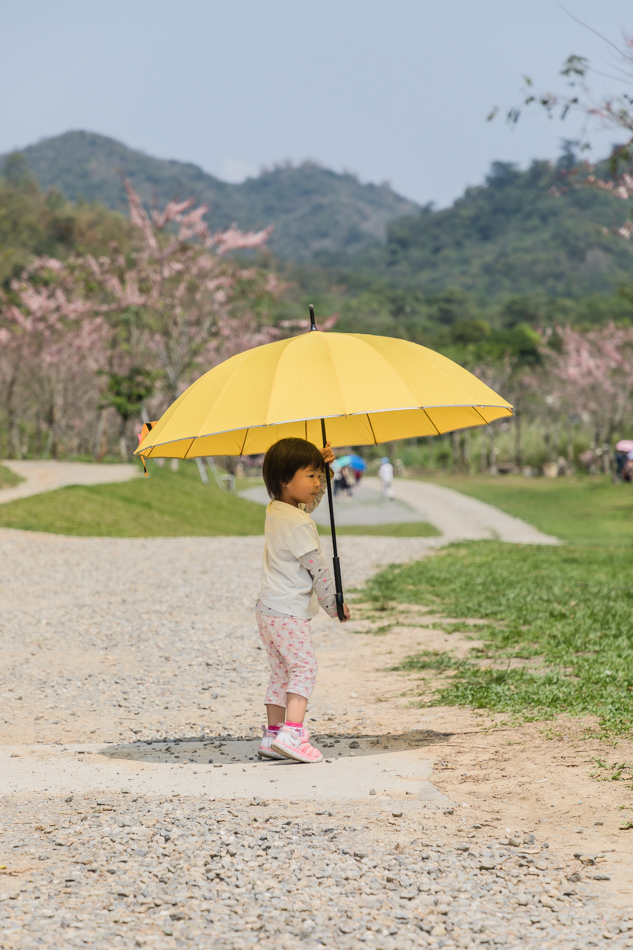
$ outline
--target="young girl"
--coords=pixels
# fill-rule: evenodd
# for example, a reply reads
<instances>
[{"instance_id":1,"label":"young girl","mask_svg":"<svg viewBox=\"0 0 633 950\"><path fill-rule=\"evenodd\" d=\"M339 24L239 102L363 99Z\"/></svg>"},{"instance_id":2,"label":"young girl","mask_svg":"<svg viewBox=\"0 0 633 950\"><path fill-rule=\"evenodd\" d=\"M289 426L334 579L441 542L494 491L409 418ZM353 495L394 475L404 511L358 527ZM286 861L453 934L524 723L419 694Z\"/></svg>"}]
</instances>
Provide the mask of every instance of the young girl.
<instances>
[{"instance_id":1,"label":"young girl","mask_svg":"<svg viewBox=\"0 0 633 950\"><path fill-rule=\"evenodd\" d=\"M322 761L322 753L309 743L309 732L303 726L308 701L315 685L317 665L310 634L310 620L318 611L319 604L332 618L337 616L333 572L323 559L316 527L309 515L317 506L325 491L325 465L334 460L329 441L321 451L308 441L298 438L285 438L274 444L266 454L263 465L263 478L271 500L266 511L263 577L256 612L259 633L267 651L271 673L265 700L268 720L258 752L261 757L271 759L287 758L306 763ZM349 619L350 610L344 604L345 620Z\"/></svg>"}]
</instances>

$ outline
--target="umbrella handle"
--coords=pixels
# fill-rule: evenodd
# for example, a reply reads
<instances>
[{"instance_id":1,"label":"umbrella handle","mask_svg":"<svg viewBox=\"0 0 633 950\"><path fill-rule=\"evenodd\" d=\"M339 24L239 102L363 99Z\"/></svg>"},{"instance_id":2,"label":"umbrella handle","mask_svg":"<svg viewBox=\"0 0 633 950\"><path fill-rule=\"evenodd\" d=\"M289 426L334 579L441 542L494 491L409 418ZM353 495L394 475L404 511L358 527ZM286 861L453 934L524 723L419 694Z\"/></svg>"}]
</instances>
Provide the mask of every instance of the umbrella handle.
<instances>
[{"instance_id":1,"label":"umbrella handle","mask_svg":"<svg viewBox=\"0 0 633 950\"><path fill-rule=\"evenodd\" d=\"M338 555L334 514L333 499L329 464L325 463L325 470L330 518L333 552L333 565L335 584L337 614L339 621L345 621L344 602L340 565L340 560ZM325 420L321 418L321 423L323 443L324 448L327 443Z\"/></svg>"}]
</instances>

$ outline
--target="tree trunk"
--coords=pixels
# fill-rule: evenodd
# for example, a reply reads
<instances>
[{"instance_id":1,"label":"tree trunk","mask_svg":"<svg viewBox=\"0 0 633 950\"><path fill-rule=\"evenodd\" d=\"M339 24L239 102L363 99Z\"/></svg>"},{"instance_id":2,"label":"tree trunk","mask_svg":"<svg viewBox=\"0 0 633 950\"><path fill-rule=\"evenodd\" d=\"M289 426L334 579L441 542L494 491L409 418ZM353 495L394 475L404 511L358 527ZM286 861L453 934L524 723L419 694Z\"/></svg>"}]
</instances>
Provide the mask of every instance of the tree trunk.
<instances>
[{"instance_id":1,"label":"tree trunk","mask_svg":"<svg viewBox=\"0 0 633 950\"><path fill-rule=\"evenodd\" d=\"M549 418L546 417L544 428L543 437L546 463L551 463L552 459L552 438Z\"/></svg>"},{"instance_id":2,"label":"tree trunk","mask_svg":"<svg viewBox=\"0 0 633 950\"><path fill-rule=\"evenodd\" d=\"M46 441L41 457L43 459L48 459L51 453L53 442L54 436L52 427L48 428Z\"/></svg>"},{"instance_id":3,"label":"tree trunk","mask_svg":"<svg viewBox=\"0 0 633 950\"><path fill-rule=\"evenodd\" d=\"M573 424L568 417L567 424L566 454L568 465L573 468L574 458L574 433Z\"/></svg>"},{"instance_id":4,"label":"tree trunk","mask_svg":"<svg viewBox=\"0 0 633 950\"><path fill-rule=\"evenodd\" d=\"M470 475L471 473L471 430L467 430L461 435L460 446L462 470L465 474Z\"/></svg>"},{"instance_id":5,"label":"tree trunk","mask_svg":"<svg viewBox=\"0 0 633 950\"><path fill-rule=\"evenodd\" d=\"M494 426L490 425L489 428L489 471L493 476L498 474L496 459L495 432Z\"/></svg>"},{"instance_id":6,"label":"tree trunk","mask_svg":"<svg viewBox=\"0 0 633 950\"><path fill-rule=\"evenodd\" d=\"M478 429L479 446L480 460L479 465L481 473L487 473L489 467L485 434L482 428Z\"/></svg>"},{"instance_id":7,"label":"tree trunk","mask_svg":"<svg viewBox=\"0 0 633 950\"><path fill-rule=\"evenodd\" d=\"M521 417L518 411L514 418L514 463L519 473L523 470L522 444L522 438Z\"/></svg>"},{"instance_id":8,"label":"tree trunk","mask_svg":"<svg viewBox=\"0 0 633 950\"><path fill-rule=\"evenodd\" d=\"M13 457L16 459L22 459L22 449L19 428L17 421L15 418L11 425L11 435L13 446Z\"/></svg>"},{"instance_id":9,"label":"tree trunk","mask_svg":"<svg viewBox=\"0 0 633 950\"><path fill-rule=\"evenodd\" d=\"M451 468L453 474L457 474L460 470L459 447L459 440L457 432L454 431L450 433L450 439L452 458L452 463Z\"/></svg>"},{"instance_id":10,"label":"tree trunk","mask_svg":"<svg viewBox=\"0 0 633 950\"><path fill-rule=\"evenodd\" d=\"M123 419L122 418L119 433L119 450L122 463L128 460L128 450L126 434L127 424L127 420Z\"/></svg>"},{"instance_id":11,"label":"tree trunk","mask_svg":"<svg viewBox=\"0 0 633 950\"><path fill-rule=\"evenodd\" d=\"M103 407L99 413L92 450L93 460L96 462L100 460L102 442L104 433L105 423L106 411Z\"/></svg>"},{"instance_id":12,"label":"tree trunk","mask_svg":"<svg viewBox=\"0 0 633 950\"><path fill-rule=\"evenodd\" d=\"M22 459L21 443L18 424L14 404L14 396L17 379L17 375L15 372L10 379L7 388L7 401L6 405L7 411L8 428L7 449L9 452L9 439L13 444L13 457L17 459Z\"/></svg>"}]
</instances>

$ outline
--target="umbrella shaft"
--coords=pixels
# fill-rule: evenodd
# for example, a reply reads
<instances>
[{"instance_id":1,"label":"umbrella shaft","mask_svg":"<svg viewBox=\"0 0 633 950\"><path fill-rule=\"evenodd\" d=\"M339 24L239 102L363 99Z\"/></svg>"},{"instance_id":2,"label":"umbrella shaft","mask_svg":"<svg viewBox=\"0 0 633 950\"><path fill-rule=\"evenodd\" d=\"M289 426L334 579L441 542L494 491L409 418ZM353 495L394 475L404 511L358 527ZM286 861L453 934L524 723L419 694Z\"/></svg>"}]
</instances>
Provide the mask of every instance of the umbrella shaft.
<instances>
[{"instance_id":1,"label":"umbrella shaft","mask_svg":"<svg viewBox=\"0 0 633 950\"><path fill-rule=\"evenodd\" d=\"M330 468L329 464L325 464L325 470L330 518L333 552L334 558L338 559L337 543L336 538L332 488L331 483ZM321 419L322 435L324 448L327 442L325 423L324 419Z\"/></svg>"},{"instance_id":2,"label":"umbrella shaft","mask_svg":"<svg viewBox=\"0 0 633 950\"><path fill-rule=\"evenodd\" d=\"M342 588L342 583L340 567L340 561L338 555L334 515L333 496L331 482L329 462L325 464L325 470L330 518L333 554L333 565L335 584L337 612L339 620L344 620L344 612L343 608L344 600ZM321 422L323 444L325 447L327 440L325 422L322 417Z\"/></svg>"}]
</instances>

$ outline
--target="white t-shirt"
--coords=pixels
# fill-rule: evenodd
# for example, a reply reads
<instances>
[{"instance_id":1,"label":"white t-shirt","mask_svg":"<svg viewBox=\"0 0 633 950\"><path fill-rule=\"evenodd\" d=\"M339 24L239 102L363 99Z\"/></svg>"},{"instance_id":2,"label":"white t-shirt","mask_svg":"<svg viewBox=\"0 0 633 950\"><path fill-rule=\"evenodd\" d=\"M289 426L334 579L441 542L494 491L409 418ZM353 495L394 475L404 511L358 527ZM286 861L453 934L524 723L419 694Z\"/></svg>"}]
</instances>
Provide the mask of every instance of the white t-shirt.
<instances>
[{"instance_id":1,"label":"white t-shirt","mask_svg":"<svg viewBox=\"0 0 633 950\"><path fill-rule=\"evenodd\" d=\"M311 551L320 550L319 539L315 524L307 512L281 501L273 500L267 505L265 525L265 543L263 561L263 575L259 599L264 605L277 612L309 620L318 613L319 606L317 597L313 589L313 578L301 564L298 558Z\"/></svg>"},{"instance_id":2,"label":"white t-shirt","mask_svg":"<svg viewBox=\"0 0 633 950\"><path fill-rule=\"evenodd\" d=\"M389 484L393 481L393 465L389 462L385 462L381 464L378 473L379 477L382 482Z\"/></svg>"}]
</instances>

